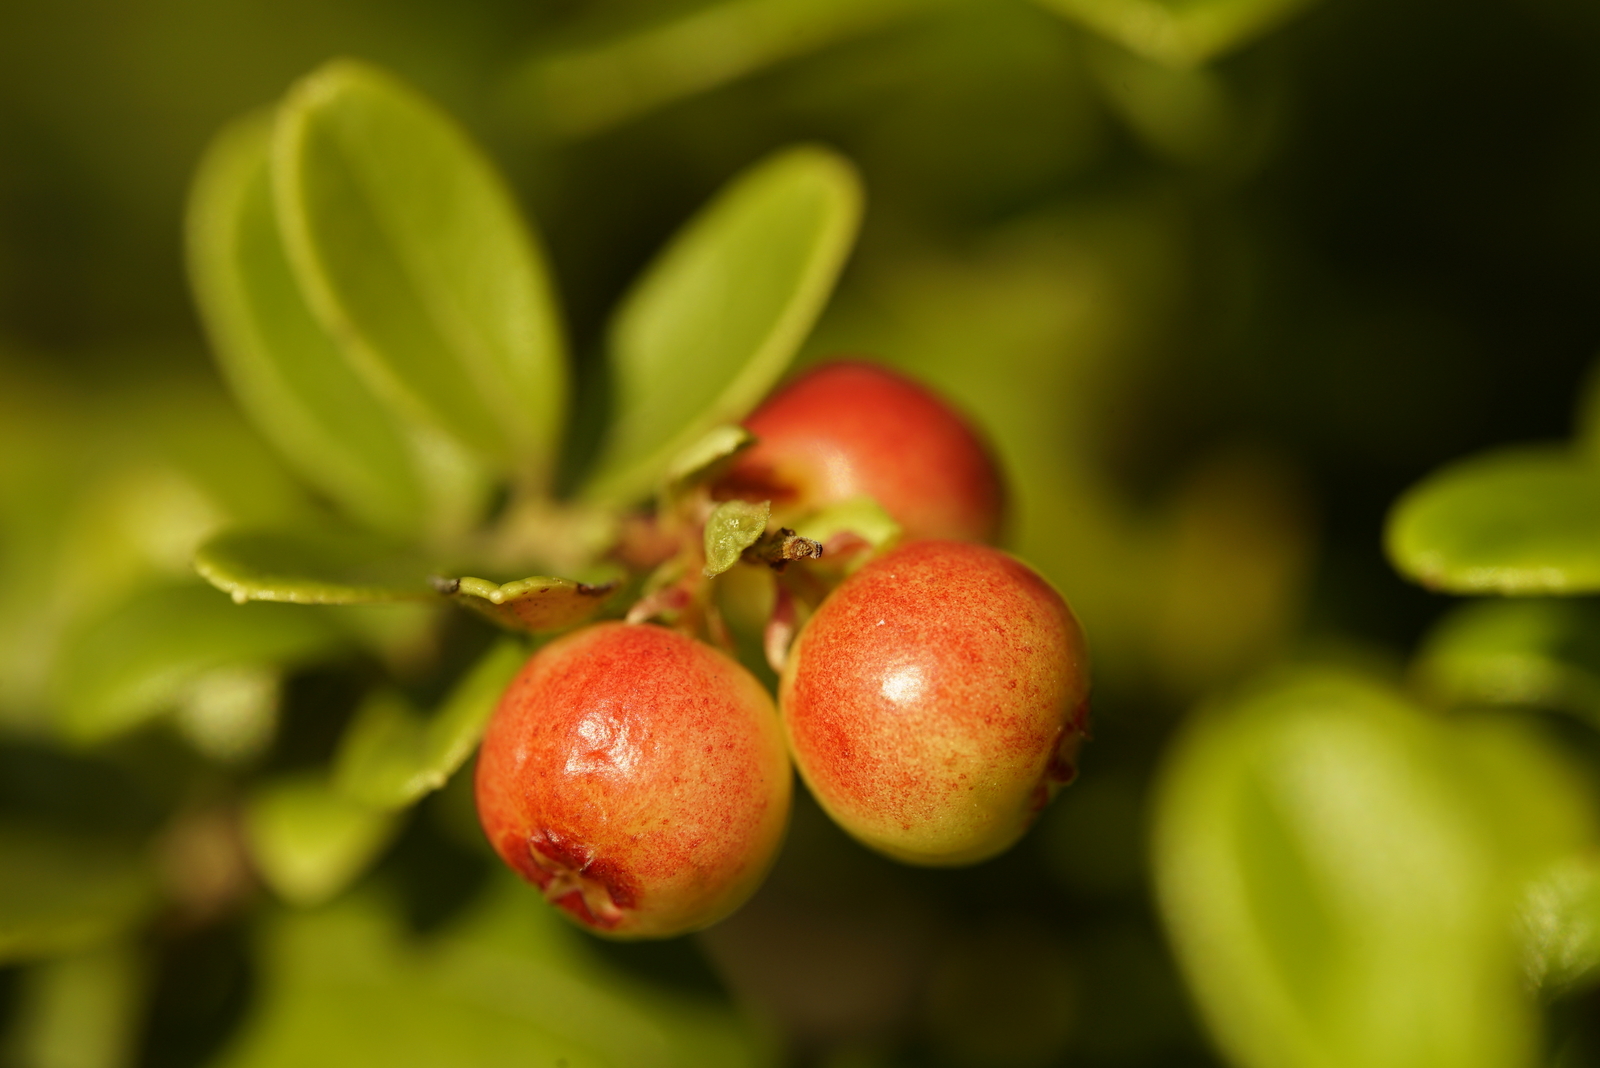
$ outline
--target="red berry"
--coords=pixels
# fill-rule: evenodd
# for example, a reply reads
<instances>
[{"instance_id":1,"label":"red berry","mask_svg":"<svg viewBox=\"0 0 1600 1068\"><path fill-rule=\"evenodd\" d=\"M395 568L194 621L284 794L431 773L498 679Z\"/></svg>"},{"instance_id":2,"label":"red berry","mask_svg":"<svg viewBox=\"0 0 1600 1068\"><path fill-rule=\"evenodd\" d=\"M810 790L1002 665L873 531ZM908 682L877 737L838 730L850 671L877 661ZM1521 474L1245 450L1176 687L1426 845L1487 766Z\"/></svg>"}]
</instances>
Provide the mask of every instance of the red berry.
<instances>
[{"instance_id":1,"label":"red berry","mask_svg":"<svg viewBox=\"0 0 1600 1068\"><path fill-rule=\"evenodd\" d=\"M784 667L779 702L797 767L821 805L844 829L868 845L904 861L934 865L965 864L1001 853L1018 839L1056 790L1074 776L1077 751L1087 726L1088 658L1083 632L1061 596L1030 568L997 549L969 543L928 541L907 544L863 566L824 601L800 635Z\"/></svg>"},{"instance_id":2,"label":"red berry","mask_svg":"<svg viewBox=\"0 0 1600 1068\"><path fill-rule=\"evenodd\" d=\"M774 500L775 515L782 520L860 495L871 495L901 525L906 537L990 541L996 537L1002 516L1002 484L995 462L974 428L949 404L918 383L880 366L856 360L819 365L770 397L743 424L760 440L737 459L718 487L717 496Z\"/></svg>"},{"instance_id":3,"label":"red berry","mask_svg":"<svg viewBox=\"0 0 1600 1068\"><path fill-rule=\"evenodd\" d=\"M508 864L578 922L613 938L664 937L708 926L740 905L757 887L780 844L790 804L791 774L773 701L750 673L715 648L657 626L604 623L566 635L535 654L506 691L491 722L478 760L476 790L479 817L490 842Z\"/></svg>"}]
</instances>

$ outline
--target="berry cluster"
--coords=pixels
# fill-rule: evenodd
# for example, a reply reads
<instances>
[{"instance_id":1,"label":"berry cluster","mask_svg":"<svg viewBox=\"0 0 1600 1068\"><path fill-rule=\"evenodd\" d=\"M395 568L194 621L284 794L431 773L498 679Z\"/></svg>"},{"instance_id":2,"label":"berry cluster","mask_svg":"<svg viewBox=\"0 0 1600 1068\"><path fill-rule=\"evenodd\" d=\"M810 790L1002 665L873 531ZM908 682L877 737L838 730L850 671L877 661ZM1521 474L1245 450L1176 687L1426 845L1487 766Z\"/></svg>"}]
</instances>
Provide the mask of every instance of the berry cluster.
<instances>
[{"instance_id":1,"label":"berry cluster","mask_svg":"<svg viewBox=\"0 0 1600 1068\"><path fill-rule=\"evenodd\" d=\"M821 806L852 836L889 856L920 865L960 865L991 857L1012 845L1059 787L1071 780L1087 723L1088 662L1083 632L1062 597L1026 565L985 543L999 532L1003 498L996 465L976 433L945 402L914 382L868 363L838 362L818 367L769 399L744 424L757 440L680 503L647 520L648 533L618 550L647 556L655 571L625 622L596 623L554 641L533 656L504 695L484 740L475 780L479 814L488 839L506 862L584 926L615 937L663 937L706 926L738 907L757 887L780 845L791 796L790 758ZM733 648L702 569L683 563L717 501L770 502L773 523L793 522L868 497L899 525L892 543L843 528L819 546L783 528L744 551L742 567L760 568L774 583L765 640L769 660L780 669L777 709L753 673L722 649Z\"/></svg>"}]
</instances>

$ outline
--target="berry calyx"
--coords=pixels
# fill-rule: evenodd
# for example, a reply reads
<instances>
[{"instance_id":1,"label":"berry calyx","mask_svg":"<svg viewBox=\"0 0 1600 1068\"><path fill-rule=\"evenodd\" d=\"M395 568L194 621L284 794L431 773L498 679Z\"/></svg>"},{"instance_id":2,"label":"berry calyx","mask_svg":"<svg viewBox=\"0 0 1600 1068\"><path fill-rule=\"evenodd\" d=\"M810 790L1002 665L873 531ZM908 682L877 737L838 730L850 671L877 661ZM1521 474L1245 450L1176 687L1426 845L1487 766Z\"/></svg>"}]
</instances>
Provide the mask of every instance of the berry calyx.
<instances>
[{"instance_id":1,"label":"berry calyx","mask_svg":"<svg viewBox=\"0 0 1600 1068\"><path fill-rule=\"evenodd\" d=\"M714 490L717 497L773 501L774 518L783 521L863 495L873 497L900 525L907 539L933 538L991 541L998 535L1003 509L1003 490L998 468L986 445L962 414L926 387L884 367L861 361L843 360L817 366L774 394L746 419L744 425L759 440L737 458Z\"/></svg>"},{"instance_id":2,"label":"berry calyx","mask_svg":"<svg viewBox=\"0 0 1600 1068\"><path fill-rule=\"evenodd\" d=\"M1075 776L1077 752L1087 730L1088 654L1082 630L1061 596L1037 573L1002 551L968 542L924 541L904 545L864 565L827 598L801 632L785 664L778 693L786 731L801 775L828 814L856 839L897 859L926 865L959 865L983 860L1007 849L1020 837L1056 791Z\"/></svg>"},{"instance_id":3,"label":"berry calyx","mask_svg":"<svg viewBox=\"0 0 1600 1068\"><path fill-rule=\"evenodd\" d=\"M479 820L501 858L576 922L615 938L667 937L709 925L739 906L759 885L781 841L790 805L791 776L778 719L770 697L746 669L703 642L652 624L603 623L568 634L535 654L507 689L488 728L479 757L475 784Z\"/></svg>"}]
</instances>

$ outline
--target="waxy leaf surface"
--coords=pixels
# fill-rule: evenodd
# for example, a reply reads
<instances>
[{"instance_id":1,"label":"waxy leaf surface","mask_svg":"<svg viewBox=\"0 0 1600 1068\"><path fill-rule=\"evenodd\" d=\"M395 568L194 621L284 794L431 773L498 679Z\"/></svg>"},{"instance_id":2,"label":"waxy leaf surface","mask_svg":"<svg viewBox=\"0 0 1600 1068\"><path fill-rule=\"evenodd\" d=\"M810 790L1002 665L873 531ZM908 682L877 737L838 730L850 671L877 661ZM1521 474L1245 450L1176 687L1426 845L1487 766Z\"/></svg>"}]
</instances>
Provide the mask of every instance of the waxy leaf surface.
<instances>
[{"instance_id":1,"label":"waxy leaf surface","mask_svg":"<svg viewBox=\"0 0 1600 1068\"><path fill-rule=\"evenodd\" d=\"M856 235L861 209L861 189L853 167L839 156L820 148L803 147L781 152L740 175L671 241L624 300L611 325L609 343L615 395L613 423L584 493L591 499L622 504L648 494L671 462L717 424L738 422L777 381L822 310Z\"/></svg>"},{"instance_id":2,"label":"waxy leaf surface","mask_svg":"<svg viewBox=\"0 0 1600 1068\"><path fill-rule=\"evenodd\" d=\"M706 521L703 534L706 563L703 571L708 577L718 575L732 568L739 560L743 552L761 538L771 515L771 501L754 503L738 500L731 500L719 504Z\"/></svg>"},{"instance_id":3,"label":"waxy leaf surface","mask_svg":"<svg viewBox=\"0 0 1600 1068\"><path fill-rule=\"evenodd\" d=\"M1387 521L1386 546L1391 561L1402 574L1430 588L1452 593L1571 594L1600 592L1600 469L1568 451L1552 447L1500 450L1446 466L1409 490L1394 504Z\"/></svg>"},{"instance_id":4,"label":"waxy leaf surface","mask_svg":"<svg viewBox=\"0 0 1600 1068\"><path fill-rule=\"evenodd\" d=\"M427 500L404 428L372 394L307 305L287 259L277 225L269 177L270 116L253 116L226 128L209 149L190 198L188 228L190 273L218 362L245 410L302 477L340 504L353 519L396 534L416 533L425 527Z\"/></svg>"},{"instance_id":5,"label":"waxy leaf surface","mask_svg":"<svg viewBox=\"0 0 1600 1068\"><path fill-rule=\"evenodd\" d=\"M353 604L437 599L439 595L429 582L429 571L421 558L386 541L354 534L232 530L212 537L196 551L195 566L202 577L241 603L250 600L279 601L306 604Z\"/></svg>"},{"instance_id":6,"label":"waxy leaf surface","mask_svg":"<svg viewBox=\"0 0 1600 1068\"><path fill-rule=\"evenodd\" d=\"M413 418L429 422L536 486L548 477L566 402L566 366L553 295L539 251L509 191L493 167L447 115L390 76L357 62L331 62L299 83L281 109L273 144L273 183L287 249L314 310L345 344L348 357L378 393Z\"/></svg>"},{"instance_id":7,"label":"waxy leaf surface","mask_svg":"<svg viewBox=\"0 0 1600 1068\"><path fill-rule=\"evenodd\" d=\"M1420 686L1439 701L1456 705L1517 705L1557 709L1585 715L1600 715L1600 606L1582 599L1487 600L1463 605L1446 616L1428 635L1411 668Z\"/></svg>"},{"instance_id":8,"label":"waxy leaf surface","mask_svg":"<svg viewBox=\"0 0 1600 1068\"><path fill-rule=\"evenodd\" d=\"M491 649L457 684L438 710L424 719L395 694L379 693L365 703L343 738L335 761L334 784L347 795L375 808L396 810L443 786L473 752L506 686L528 657L527 647L515 640L505 640Z\"/></svg>"}]
</instances>

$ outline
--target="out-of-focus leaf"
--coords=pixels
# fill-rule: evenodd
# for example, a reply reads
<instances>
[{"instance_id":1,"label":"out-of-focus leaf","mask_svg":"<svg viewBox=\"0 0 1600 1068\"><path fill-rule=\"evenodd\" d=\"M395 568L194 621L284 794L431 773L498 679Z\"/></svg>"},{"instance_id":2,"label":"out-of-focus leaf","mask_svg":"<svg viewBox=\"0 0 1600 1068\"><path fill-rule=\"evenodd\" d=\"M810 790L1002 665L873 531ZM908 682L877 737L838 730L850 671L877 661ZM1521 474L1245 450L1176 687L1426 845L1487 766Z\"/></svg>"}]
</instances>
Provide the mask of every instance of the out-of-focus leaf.
<instances>
[{"instance_id":1,"label":"out-of-focus leaf","mask_svg":"<svg viewBox=\"0 0 1600 1068\"><path fill-rule=\"evenodd\" d=\"M520 642L508 639L495 646L463 677L433 716L424 720L395 695L383 692L367 701L345 734L335 764L334 783L345 794L377 809L396 809L413 803L426 794L443 786L473 752L507 684L527 659L527 648Z\"/></svg>"},{"instance_id":2,"label":"out-of-focus leaf","mask_svg":"<svg viewBox=\"0 0 1600 1068\"><path fill-rule=\"evenodd\" d=\"M1408 490L1391 509L1386 528L1386 547L1391 561L1401 573L1427 587L1454 593L1571 594L1600 592L1600 471L1567 451L1550 448L1525 448L1496 451L1447 466Z\"/></svg>"},{"instance_id":3,"label":"out-of-focus leaf","mask_svg":"<svg viewBox=\"0 0 1600 1068\"><path fill-rule=\"evenodd\" d=\"M901 528L876 500L869 496L862 495L827 506L797 524L796 530L801 536L823 543L841 533L852 533L864 539L875 548L880 549L894 542L901 534Z\"/></svg>"},{"instance_id":4,"label":"out-of-focus leaf","mask_svg":"<svg viewBox=\"0 0 1600 1068\"><path fill-rule=\"evenodd\" d=\"M737 177L670 242L623 301L610 329L610 356L616 393L613 424L584 493L592 500L621 503L648 493L672 460L718 424L738 422L779 378L822 309L855 238L861 211L861 188L853 167L841 157L818 147L799 147L777 154Z\"/></svg>"},{"instance_id":5,"label":"out-of-focus leaf","mask_svg":"<svg viewBox=\"0 0 1600 1068\"><path fill-rule=\"evenodd\" d=\"M42 962L23 973L19 1001L10 1034L8 1063L23 1068L126 1068L138 1046L146 974L134 945L120 944Z\"/></svg>"},{"instance_id":6,"label":"out-of-focus leaf","mask_svg":"<svg viewBox=\"0 0 1600 1068\"><path fill-rule=\"evenodd\" d=\"M1071 18L1131 50L1156 61L1179 67L1201 64L1250 43L1283 23L1314 0L1037 0L1043 5Z\"/></svg>"},{"instance_id":7,"label":"out-of-focus leaf","mask_svg":"<svg viewBox=\"0 0 1600 1068\"><path fill-rule=\"evenodd\" d=\"M174 727L198 750L215 761L238 762L258 756L268 748L276 731L284 672L275 667L256 665L237 665L207 671L186 688L173 719Z\"/></svg>"},{"instance_id":8,"label":"out-of-focus leaf","mask_svg":"<svg viewBox=\"0 0 1600 1068\"><path fill-rule=\"evenodd\" d=\"M1244 1068L1298 1068L1342 1063L1387 1068L1424 1065L1497 1068L1531 1063L1533 1036L1528 1008L1519 996L1508 921L1518 874L1483 821L1469 781L1455 767L1452 735L1386 690L1353 676L1310 672L1281 678L1199 718L1171 752L1157 792L1153 855L1159 903L1181 966L1215 1038L1230 1060Z\"/></svg>"},{"instance_id":9,"label":"out-of-focus leaf","mask_svg":"<svg viewBox=\"0 0 1600 1068\"><path fill-rule=\"evenodd\" d=\"M406 931L392 909L359 894L325 911L277 916L267 928L262 950L262 1001L219 1062L218 1068L344 1068L357 1063L377 1063L393 1068L489 1068L517 1064L597 1068L761 1068L776 1061L770 1048L726 1003L643 983L601 963L584 940L509 875L500 875L485 904L444 931L422 941Z\"/></svg>"},{"instance_id":10,"label":"out-of-focus leaf","mask_svg":"<svg viewBox=\"0 0 1600 1068\"><path fill-rule=\"evenodd\" d=\"M382 72L352 61L336 61L300 81L281 108L273 142L272 173L284 243L312 308L346 346L347 355L376 391L410 416L437 426L538 486L547 478L561 429L566 396L566 367L554 299L540 253L504 181L460 128L435 106Z\"/></svg>"},{"instance_id":11,"label":"out-of-focus leaf","mask_svg":"<svg viewBox=\"0 0 1600 1068\"><path fill-rule=\"evenodd\" d=\"M716 426L673 459L667 467L663 478L664 488L669 495L681 492L684 488L706 479L723 464L755 442L755 437L742 427L735 425Z\"/></svg>"},{"instance_id":12,"label":"out-of-focus leaf","mask_svg":"<svg viewBox=\"0 0 1600 1068\"><path fill-rule=\"evenodd\" d=\"M280 605L237 605L208 586L193 582L149 589L113 607L68 638L56 665L56 688L61 700L61 730L78 741L99 741L135 727L186 702L191 687L216 669L295 664L336 651L344 642L324 615Z\"/></svg>"},{"instance_id":13,"label":"out-of-focus leaf","mask_svg":"<svg viewBox=\"0 0 1600 1068\"><path fill-rule=\"evenodd\" d=\"M616 584L591 585L562 578L535 576L498 585L487 580L468 577L439 583L440 587L456 602L482 614L507 629L531 632L559 630L587 619L600 609Z\"/></svg>"},{"instance_id":14,"label":"out-of-focus leaf","mask_svg":"<svg viewBox=\"0 0 1600 1068\"><path fill-rule=\"evenodd\" d=\"M1574 857L1557 865L1529 884L1516 912L1517 933L1523 945L1525 973L1532 984L1549 994L1558 994L1593 982L1600 973L1600 853Z\"/></svg>"},{"instance_id":15,"label":"out-of-focus leaf","mask_svg":"<svg viewBox=\"0 0 1600 1068\"><path fill-rule=\"evenodd\" d=\"M515 75L508 95L538 120L568 137L590 134L684 97L712 89L773 64L867 32L929 6L929 0L726 0L593 46L533 58Z\"/></svg>"},{"instance_id":16,"label":"out-of-focus leaf","mask_svg":"<svg viewBox=\"0 0 1600 1068\"><path fill-rule=\"evenodd\" d=\"M245 842L254 865L268 885L287 901L301 905L312 905L331 899L362 873L390 841L398 828L397 816L355 801L316 776L280 779L259 787L247 802L244 813Z\"/></svg>"},{"instance_id":17,"label":"out-of-focus leaf","mask_svg":"<svg viewBox=\"0 0 1600 1068\"><path fill-rule=\"evenodd\" d=\"M1600 607L1586 600L1536 600L1470 602L1454 610L1432 629L1421 647L1412 669L1419 686L1436 700L1455 705L1519 705L1549 708L1587 715L1600 714Z\"/></svg>"},{"instance_id":18,"label":"out-of-focus leaf","mask_svg":"<svg viewBox=\"0 0 1600 1068\"><path fill-rule=\"evenodd\" d=\"M103 943L142 920L155 903L153 877L141 857L124 844L69 835L64 832L15 823L0 823L0 946L0 963L10 963L75 951Z\"/></svg>"},{"instance_id":19,"label":"out-of-focus leaf","mask_svg":"<svg viewBox=\"0 0 1600 1068\"><path fill-rule=\"evenodd\" d=\"M228 530L206 541L195 554L195 567L202 577L240 603L252 600L291 602L298 604L352 604L436 599L438 594L429 581L429 569L420 557L381 539L350 533L322 533L249 530Z\"/></svg>"},{"instance_id":20,"label":"out-of-focus leaf","mask_svg":"<svg viewBox=\"0 0 1600 1068\"><path fill-rule=\"evenodd\" d=\"M426 500L403 430L349 366L332 337L314 318L291 271L278 230L267 168L272 117L260 114L233 124L217 137L203 162L190 200L188 227L190 274L218 361L245 410L302 475L359 520L397 534L418 533L423 526Z\"/></svg>"},{"instance_id":21,"label":"out-of-focus leaf","mask_svg":"<svg viewBox=\"0 0 1600 1068\"><path fill-rule=\"evenodd\" d=\"M765 530L771 514L771 501L753 502L731 500L720 503L706 520L703 534L705 559L704 574L709 577L723 573L735 565L744 551L760 539Z\"/></svg>"}]
</instances>

